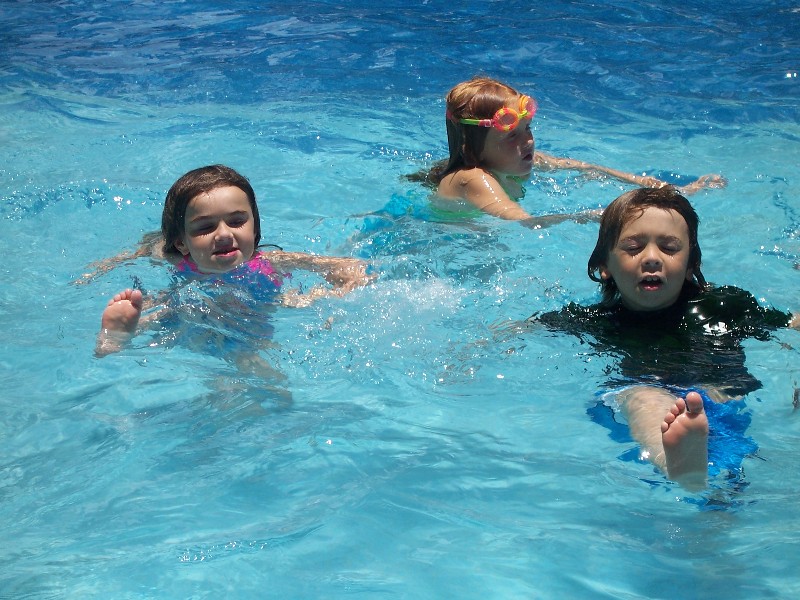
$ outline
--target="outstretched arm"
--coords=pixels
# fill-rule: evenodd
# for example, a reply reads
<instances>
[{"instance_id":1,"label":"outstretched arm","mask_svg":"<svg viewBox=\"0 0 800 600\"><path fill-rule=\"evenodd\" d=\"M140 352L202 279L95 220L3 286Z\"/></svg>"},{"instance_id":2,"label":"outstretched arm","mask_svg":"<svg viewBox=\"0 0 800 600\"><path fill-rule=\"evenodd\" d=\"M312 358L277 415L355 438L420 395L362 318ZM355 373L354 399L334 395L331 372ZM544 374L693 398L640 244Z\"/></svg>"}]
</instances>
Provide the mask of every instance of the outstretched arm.
<instances>
[{"instance_id":1,"label":"outstretched arm","mask_svg":"<svg viewBox=\"0 0 800 600\"><path fill-rule=\"evenodd\" d=\"M590 173L598 173L608 175L626 183L631 183L639 186L656 188L663 187L670 184L651 176L637 175L598 165L568 158L559 158L537 151L534 158L534 166L539 169L548 170L567 169ZM677 188L683 195L691 195L704 188L723 188L728 182L720 175L714 174L707 174L686 185Z\"/></svg>"},{"instance_id":2,"label":"outstretched arm","mask_svg":"<svg viewBox=\"0 0 800 600\"><path fill-rule=\"evenodd\" d=\"M71 283L78 285L88 284L96 278L129 261L144 257L164 258L161 247L163 240L160 231L146 233L140 241L138 247L133 251L125 251L111 257L94 262L86 267L91 270Z\"/></svg>"},{"instance_id":3,"label":"outstretched arm","mask_svg":"<svg viewBox=\"0 0 800 600\"><path fill-rule=\"evenodd\" d=\"M297 269L310 271L319 274L331 285L333 289L328 289L324 287L315 287L305 294L293 293L286 293L284 303L293 306L305 306L318 298L332 296L342 296L359 287L366 285L375 279L377 275L367 274L368 263L359 259L344 257L329 257L297 252L272 251L264 254L278 271L289 271Z\"/></svg>"},{"instance_id":4,"label":"outstretched arm","mask_svg":"<svg viewBox=\"0 0 800 600\"><path fill-rule=\"evenodd\" d=\"M512 199L497 179L482 169L475 168L454 174L447 180L443 180L438 193L444 202L448 202L448 196L457 198L453 201L465 201L473 206L490 215L509 220L519 221L522 225L534 229L546 228L570 220L581 222L598 220L603 211L590 211L574 214L560 214L540 216L532 216L520 206L519 202Z\"/></svg>"}]
</instances>

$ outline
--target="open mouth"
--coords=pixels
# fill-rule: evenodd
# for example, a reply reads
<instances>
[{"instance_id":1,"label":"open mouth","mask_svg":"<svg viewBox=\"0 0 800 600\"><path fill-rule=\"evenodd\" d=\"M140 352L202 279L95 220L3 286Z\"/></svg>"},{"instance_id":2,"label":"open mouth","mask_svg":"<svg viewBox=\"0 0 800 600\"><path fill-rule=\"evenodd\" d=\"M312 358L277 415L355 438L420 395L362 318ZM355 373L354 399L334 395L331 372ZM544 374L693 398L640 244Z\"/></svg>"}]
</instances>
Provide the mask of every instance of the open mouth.
<instances>
[{"instance_id":1,"label":"open mouth","mask_svg":"<svg viewBox=\"0 0 800 600\"><path fill-rule=\"evenodd\" d=\"M657 290L663 286L664 282L660 277L656 276L646 276L641 279L639 284L642 289L650 291Z\"/></svg>"},{"instance_id":2,"label":"open mouth","mask_svg":"<svg viewBox=\"0 0 800 600\"><path fill-rule=\"evenodd\" d=\"M217 250L213 252L213 256L225 257L230 256L235 254L239 250L236 248L224 248L226 249Z\"/></svg>"}]
</instances>

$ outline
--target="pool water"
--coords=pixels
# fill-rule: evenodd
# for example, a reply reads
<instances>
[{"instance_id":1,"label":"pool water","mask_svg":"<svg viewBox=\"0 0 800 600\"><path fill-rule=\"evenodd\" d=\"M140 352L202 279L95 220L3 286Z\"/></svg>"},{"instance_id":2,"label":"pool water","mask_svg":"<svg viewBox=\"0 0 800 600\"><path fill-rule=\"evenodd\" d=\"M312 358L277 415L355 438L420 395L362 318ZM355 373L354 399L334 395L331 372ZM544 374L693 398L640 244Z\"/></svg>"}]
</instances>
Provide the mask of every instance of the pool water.
<instances>
[{"instance_id":1,"label":"pool water","mask_svg":"<svg viewBox=\"0 0 800 600\"><path fill-rule=\"evenodd\" d=\"M383 2L74 2L0 3L4 27L0 40L0 230L5 285L0 290L0 565L0 596L14 598L345 598L788 598L800 595L797 486L800 421L793 398L800 383L798 332L780 330L770 342L746 342L747 366L764 387L745 398L758 455L744 459L742 479L716 478L704 493L690 494L668 482L649 465L619 459L635 445L616 441L587 415L615 362L567 335L508 335L508 324L538 311L599 298L584 266L598 233L596 224L567 223L537 232L488 217L457 223L428 218L426 191L403 177L447 155L443 96L452 85L477 73L493 75L536 97L540 107L534 126L538 147L549 153L676 179L722 172L729 187L695 194L707 280L746 288L767 305L800 311L800 200L797 183L800 142L800 11L796 3L692 0L673 7L654 2ZM204 289L181 291L184 310L171 329L145 332L121 352L98 360L92 355L101 311L112 294L134 284L153 294L170 287L172 274L149 260L132 261L83 285L73 284L95 260L134 248L141 235L158 228L165 190L185 171L211 162L228 164L249 177L259 197L264 241L287 249L370 259L380 278L370 287L302 309L267 306L241 314L202 311ZM523 204L532 213L570 212L605 205L631 186L569 172L533 174ZM244 366L238 357L249 346L278 375ZM293 285L316 283L297 273Z\"/></svg>"}]
</instances>

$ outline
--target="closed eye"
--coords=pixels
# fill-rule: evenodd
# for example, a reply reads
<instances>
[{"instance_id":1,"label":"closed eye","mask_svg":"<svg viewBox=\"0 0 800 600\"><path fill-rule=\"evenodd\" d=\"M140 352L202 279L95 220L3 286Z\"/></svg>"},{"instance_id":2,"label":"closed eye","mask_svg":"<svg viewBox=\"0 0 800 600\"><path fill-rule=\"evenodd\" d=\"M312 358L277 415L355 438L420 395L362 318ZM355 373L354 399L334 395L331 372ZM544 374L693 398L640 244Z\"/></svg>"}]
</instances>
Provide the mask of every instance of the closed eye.
<instances>
[{"instance_id":1,"label":"closed eye","mask_svg":"<svg viewBox=\"0 0 800 600\"><path fill-rule=\"evenodd\" d=\"M212 218L201 217L191 222L188 228L189 233L196 236L205 235L212 233L217 229L219 222L216 217ZM243 227L250 221L250 215L246 212L237 212L224 217L224 221L228 228L237 229Z\"/></svg>"},{"instance_id":2,"label":"closed eye","mask_svg":"<svg viewBox=\"0 0 800 600\"><path fill-rule=\"evenodd\" d=\"M671 255L678 253L683 249L683 242L677 238L671 236L663 238L658 238L657 244L660 251L666 254ZM634 256L643 250L647 244L646 240L641 240L637 238L629 238L621 240L618 244L618 248L629 255Z\"/></svg>"},{"instance_id":3,"label":"closed eye","mask_svg":"<svg viewBox=\"0 0 800 600\"><path fill-rule=\"evenodd\" d=\"M638 240L632 239L627 239L619 241L618 247L620 250L631 255L635 255L639 253L644 248L644 244L640 243Z\"/></svg>"},{"instance_id":4,"label":"closed eye","mask_svg":"<svg viewBox=\"0 0 800 600\"><path fill-rule=\"evenodd\" d=\"M243 215L230 218L225 221L229 227L236 228L242 227L248 223L249 219L248 215Z\"/></svg>"},{"instance_id":5,"label":"closed eye","mask_svg":"<svg viewBox=\"0 0 800 600\"><path fill-rule=\"evenodd\" d=\"M659 248L664 252L668 254L674 254L680 251L684 247L680 239L672 237L668 238L659 240Z\"/></svg>"},{"instance_id":6,"label":"closed eye","mask_svg":"<svg viewBox=\"0 0 800 600\"><path fill-rule=\"evenodd\" d=\"M200 235L204 235L208 234L212 232L216 229L216 224L193 224L190 229L190 234L195 236Z\"/></svg>"}]
</instances>

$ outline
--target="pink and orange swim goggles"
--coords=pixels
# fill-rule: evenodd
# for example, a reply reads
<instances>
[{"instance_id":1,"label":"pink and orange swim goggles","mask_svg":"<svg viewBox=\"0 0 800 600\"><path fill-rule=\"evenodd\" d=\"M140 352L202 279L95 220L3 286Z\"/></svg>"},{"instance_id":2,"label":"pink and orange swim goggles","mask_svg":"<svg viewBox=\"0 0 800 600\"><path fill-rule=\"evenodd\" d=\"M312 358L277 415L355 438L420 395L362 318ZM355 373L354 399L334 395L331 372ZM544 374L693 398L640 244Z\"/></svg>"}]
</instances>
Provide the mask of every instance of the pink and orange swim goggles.
<instances>
[{"instance_id":1,"label":"pink and orange swim goggles","mask_svg":"<svg viewBox=\"0 0 800 600\"><path fill-rule=\"evenodd\" d=\"M507 107L503 107L498 110L491 119L474 119L468 118L454 119L449 112L447 116L453 120L463 124L472 125L483 127L493 127L502 132L507 132L513 130L522 118L533 118L538 108L537 102L531 97L523 94L519 99L519 110Z\"/></svg>"}]
</instances>

